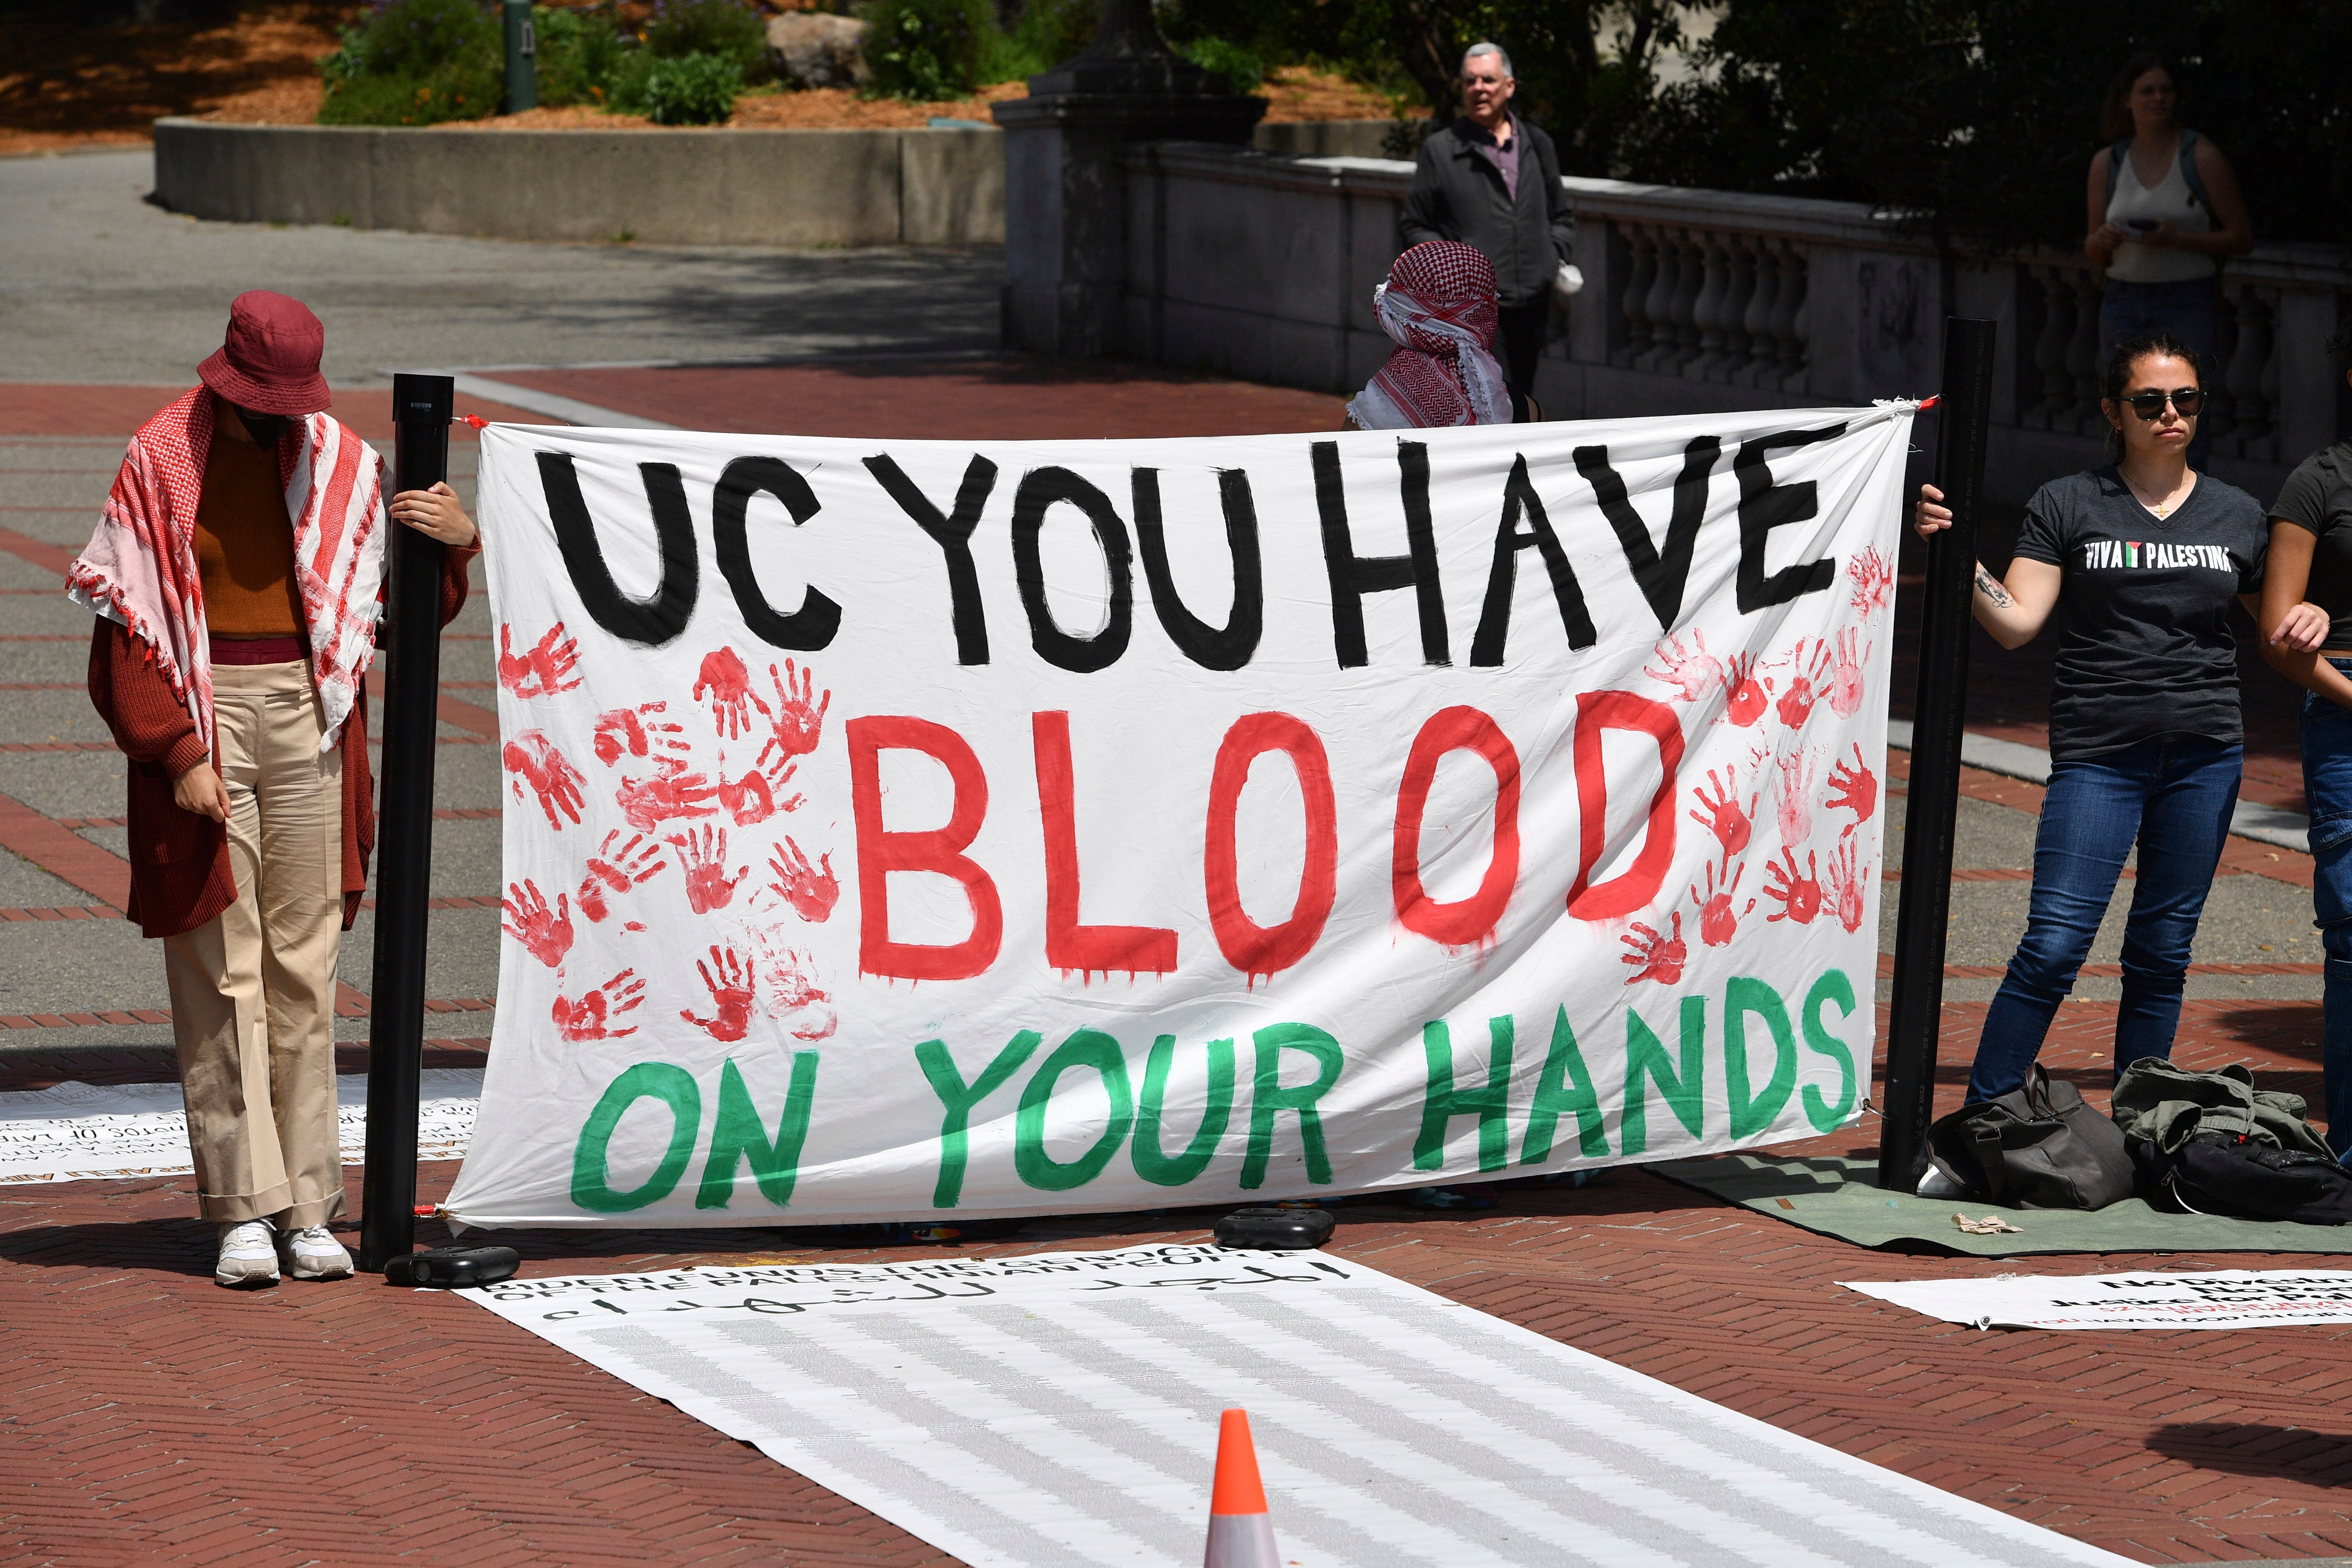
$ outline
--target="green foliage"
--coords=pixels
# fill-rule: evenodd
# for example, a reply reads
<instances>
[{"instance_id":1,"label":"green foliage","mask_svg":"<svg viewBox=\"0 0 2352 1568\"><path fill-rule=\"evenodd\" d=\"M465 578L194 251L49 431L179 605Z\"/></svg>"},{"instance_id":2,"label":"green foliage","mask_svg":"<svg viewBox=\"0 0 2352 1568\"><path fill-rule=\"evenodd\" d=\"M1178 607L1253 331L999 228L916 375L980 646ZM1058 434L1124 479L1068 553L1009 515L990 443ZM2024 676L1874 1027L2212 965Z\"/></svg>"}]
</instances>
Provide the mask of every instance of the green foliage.
<instances>
[{"instance_id":1,"label":"green foliage","mask_svg":"<svg viewBox=\"0 0 2352 1568\"><path fill-rule=\"evenodd\" d=\"M344 30L341 48L319 62L328 90L319 117L321 123L418 125L488 116L501 109L504 85L503 34L497 17L474 0L394 0L358 27Z\"/></svg>"},{"instance_id":2,"label":"green foliage","mask_svg":"<svg viewBox=\"0 0 2352 1568\"><path fill-rule=\"evenodd\" d=\"M1263 58L1251 49L1213 36L1205 36L1182 47L1181 52L1199 67L1226 77L1234 91L1245 94L1256 91L1265 79L1266 66Z\"/></svg>"},{"instance_id":3,"label":"green foliage","mask_svg":"<svg viewBox=\"0 0 2352 1568\"><path fill-rule=\"evenodd\" d=\"M1043 72L1076 56L1092 41L1099 22L1100 0L1026 0L1011 37L1019 50L1037 63L1029 74Z\"/></svg>"},{"instance_id":4,"label":"green foliage","mask_svg":"<svg viewBox=\"0 0 2352 1568\"><path fill-rule=\"evenodd\" d=\"M610 101L613 79L627 49L611 16L601 10L586 12L542 5L533 6L538 103L553 108L582 104L602 107Z\"/></svg>"},{"instance_id":5,"label":"green foliage","mask_svg":"<svg viewBox=\"0 0 2352 1568\"><path fill-rule=\"evenodd\" d=\"M768 69L765 26L761 14L745 0L661 0L643 35L644 48L658 58L682 58L698 54L734 61L741 81L763 80Z\"/></svg>"},{"instance_id":6,"label":"green foliage","mask_svg":"<svg viewBox=\"0 0 2352 1568\"><path fill-rule=\"evenodd\" d=\"M624 58L611 87L614 107L627 112L643 113L660 125L719 124L729 120L743 85L740 65L733 58L701 54L673 58L656 57L649 50L637 50Z\"/></svg>"},{"instance_id":7,"label":"green foliage","mask_svg":"<svg viewBox=\"0 0 2352 1568\"><path fill-rule=\"evenodd\" d=\"M983 65L992 59L998 33L988 0L875 0L863 13L869 26L864 52L871 71L871 91L877 96L891 96L919 101L940 101L968 97L981 83Z\"/></svg>"}]
</instances>

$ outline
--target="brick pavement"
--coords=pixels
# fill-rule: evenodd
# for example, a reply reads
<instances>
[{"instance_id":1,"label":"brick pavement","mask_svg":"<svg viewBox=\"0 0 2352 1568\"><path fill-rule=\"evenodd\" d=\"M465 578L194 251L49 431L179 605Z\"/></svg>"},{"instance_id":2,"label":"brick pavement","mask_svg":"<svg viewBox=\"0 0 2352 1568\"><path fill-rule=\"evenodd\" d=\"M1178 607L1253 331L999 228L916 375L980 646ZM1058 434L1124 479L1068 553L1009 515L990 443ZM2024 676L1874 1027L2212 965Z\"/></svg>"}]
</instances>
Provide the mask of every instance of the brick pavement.
<instances>
[{"instance_id":1,"label":"brick pavement","mask_svg":"<svg viewBox=\"0 0 2352 1568\"><path fill-rule=\"evenodd\" d=\"M210 1236L190 1217L185 1178L11 1188L0 1197L0 1313L14 1331L0 1350L0 1561L321 1561L929 1563L940 1554L778 1465L461 1302L359 1282L234 1297L209 1285ZM1336 1250L1785 1427L2147 1562L2200 1562L2352 1554L2352 1383L2342 1334L2324 1329L2022 1336L1958 1330L1840 1289L1836 1279L1975 1277L2015 1269L1992 1261L1865 1253L1628 1169L1579 1192L1505 1184L1491 1212L1433 1215L1363 1201L1342 1205ZM688 425L961 437L1328 429L1337 400L1197 378L992 362L531 374L530 385ZM92 997L89 1012L0 1018L0 1089L170 1078L159 1012ZM2317 1004L2259 995L2259 981L2309 964L2203 964L2256 985L2246 998L2187 1004L2179 1055L2195 1064L2249 1059L2270 1085L2316 1094ZM788 1231L519 1236L529 1274L673 1266L703 1258L917 1257L941 1249L843 1250ZM99 842L119 819L45 813L11 796L0 804L0 842L89 899L0 910L0 924L105 919L120 907L121 860ZM0 389L0 433L116 438L160 401L156 388ZM992 1252L1199 1237L1207 1214L1043 1221ZM2099 1100L2114 1005L2079 1000L2063 1008L2044 1060ZM456 640L440 739L461 751L494 737L477 628ZM1983 1004L1948 1006L1939 1100L1956 1104ZM2223 874L2309 887L2307 858L2233 841ZM2039 700L2019 665L1975 664L1995 726ZM16 531L0 497L0 557L46 572L68 531ZM1971 772L1963 793L1983 805L2032 813L2038 788ZM2164 1267L2347 1267L2343 1258L2164 1258ZM480 1065L488 1042L476 1035L431 1041L427 1066ZM1867 1154L1875 1141L1868 1121L1796 1151ZM466 885L435 900L456 919L495 903L496 886ZM483 1028L490 996L441 998L450 1027ZM495 818L495 799L443 793L442 820ZM124 1019L145 1026L144 1043L75 1047ZM62 679L6 682L0 705L69 686ZM2037 1258L2034 1273L2111 1269L2099 1258ZM455 1165L423 1167L421 1197L446 1195ZM2015 864L1972 867L1972 880L2030 880ZM76 742L23 758L24 765L68 763ZM5 650L67 637L4 632ZM365 1047L345 1043L338 1070L362 1070ZM1889 757L1890 795L1908 772L1902 754Z\"/></svg>"}]
</instances>

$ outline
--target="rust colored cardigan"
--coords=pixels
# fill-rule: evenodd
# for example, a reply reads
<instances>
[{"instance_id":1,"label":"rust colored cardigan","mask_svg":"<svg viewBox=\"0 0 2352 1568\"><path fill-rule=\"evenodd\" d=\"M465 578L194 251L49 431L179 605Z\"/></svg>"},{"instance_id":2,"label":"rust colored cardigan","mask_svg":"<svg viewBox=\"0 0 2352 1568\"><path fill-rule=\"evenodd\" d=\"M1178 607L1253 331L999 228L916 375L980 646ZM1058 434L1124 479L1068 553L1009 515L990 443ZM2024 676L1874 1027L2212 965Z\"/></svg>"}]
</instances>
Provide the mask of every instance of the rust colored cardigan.
<instances>
[{"instance_id":1,"label":"rust colored cardigan","mask_svg":"<svg viewBox=\"0 0 2352 1568\"><path fill-rule=\"evenodd\" d=\"M215 919L236 895L226 826L178 806L173 795L175 779L213 754L212 738L200 736L188 709L175 698L142 643L120 624L101 616L96 619L87 679L91 700L131 764L128 773L128 847L131 873L127 914L150 939L184 934ZM367 750L367 697L363 683L341 734L343 924L350 929L365 889L375 829L372 771ZM479 542L466 548L446 547L440 601L440 622L446 626L466 602L469 564Z\"/></svg>"}]
</instances>

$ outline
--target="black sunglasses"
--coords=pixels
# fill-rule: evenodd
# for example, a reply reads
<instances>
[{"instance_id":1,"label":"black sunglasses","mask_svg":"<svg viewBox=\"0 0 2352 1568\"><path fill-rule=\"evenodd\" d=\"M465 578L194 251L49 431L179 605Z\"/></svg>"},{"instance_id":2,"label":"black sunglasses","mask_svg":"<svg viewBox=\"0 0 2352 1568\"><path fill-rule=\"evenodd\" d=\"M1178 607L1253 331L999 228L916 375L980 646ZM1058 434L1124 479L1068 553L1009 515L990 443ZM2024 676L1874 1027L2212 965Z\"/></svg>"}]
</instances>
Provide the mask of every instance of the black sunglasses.
<instances>
[{"instance_id":1,"label":"black sunglasses","mask_svg":"<svg viewBox=\"0 0 2352 1568\"><path fill-rule=\"evenodd\" d=\"M2123 399L2143 421L2153 421L2160 417L2168 403L2184 418L2195 418L2200 408L2205 395L2200 388L2190 387L2178 389L2168 393L2158 390L2143 391Z\"/></svg>"}]
</instances>

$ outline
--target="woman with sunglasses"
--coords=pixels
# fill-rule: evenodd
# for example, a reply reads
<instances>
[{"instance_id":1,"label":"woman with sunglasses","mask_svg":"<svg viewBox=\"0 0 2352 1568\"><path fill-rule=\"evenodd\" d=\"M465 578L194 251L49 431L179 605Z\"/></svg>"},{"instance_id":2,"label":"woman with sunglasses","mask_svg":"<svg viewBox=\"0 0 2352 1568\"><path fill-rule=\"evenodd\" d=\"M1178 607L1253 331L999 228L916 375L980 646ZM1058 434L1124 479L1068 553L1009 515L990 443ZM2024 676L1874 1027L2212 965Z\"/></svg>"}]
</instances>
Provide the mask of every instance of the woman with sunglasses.
<instances>
[{"instance_id":1,"label":"woman with sunglasses","mask_svg":"<svg viewBox=\"0 0 2352 1568\"><path fill-rule=\"evenodd\" d=\"M2032 498L2005 578L1975 565L1974 616L1998 643L2013 649L2033 639L2055 613L2060 635L2048 725L2053 766L2039 821L2028 925L1987 1016L1967 1090L1972 1103L2019 1089L2101 925L2126 859L2137 844L2137 874L2123 942L2114 1068L2171 1050L2194 934L2230 826L2241 780L2242 742L2235 645L2227 619L2233 596L2254 614L2269 534L2261 507L2247 493L2189 468L2186 458L2202 402L2197 356L2178 340L2160 335L2120 342L2105 367L2101 407L2110 425L2108 465L2047 483ZM2326 626L2315 605L2282 615L2276 635L2314 648ZM1951 523L1940 490L1923 485L1913 522L1923 538Z\"/></svg>"},{"instance_id":2,"label":"woman with sunglasses","mask_svg":"<svg viewBox=\"0 0 2352 1568\"><path fill-rule=\"evenodd\" d=\"M2340 1158L2352 1152L2352 440L2316 452L2294 471L2271 508L2269 559L2263 591L2263 626L2283 622L2307 595L2332 618L2325 638L2315 654L2266 644L2264 656L2280 672L2307 689L2302 714L2302 753L2314 874L2315 911L2325 951L2323 1048L2323 1097L2330 1142ZM2347 316L2331 345L2338 372L2352 382L2352 316Z\"/></svg>"}]
</instances>

